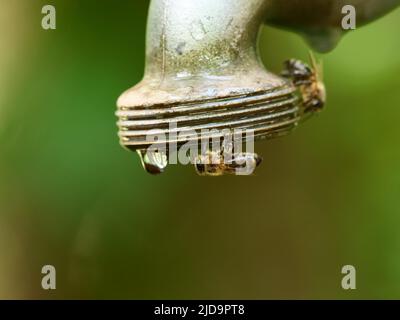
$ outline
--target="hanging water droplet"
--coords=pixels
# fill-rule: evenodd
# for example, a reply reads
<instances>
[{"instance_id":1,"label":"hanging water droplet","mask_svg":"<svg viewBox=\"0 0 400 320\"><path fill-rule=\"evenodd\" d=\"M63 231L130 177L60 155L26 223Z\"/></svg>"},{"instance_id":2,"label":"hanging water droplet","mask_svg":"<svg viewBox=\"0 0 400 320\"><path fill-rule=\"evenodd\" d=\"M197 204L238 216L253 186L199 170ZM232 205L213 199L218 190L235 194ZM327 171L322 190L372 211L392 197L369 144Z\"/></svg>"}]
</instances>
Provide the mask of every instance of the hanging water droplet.
<instances>
[{"instance_id":1,"label":"hanging water droplet","mask_svg":"<svg viewBox=\"0 0 400 320\"><path fill-rule=\"evenodd\" d=\"M235 172L236 175L242 175L246 176L251 175L255 172L256 168L261 164L262 160L262 158L258 155L254 153L239 153L241 154L236 154L234 158L234 161L237 165Z\"/></svg>"},{"instance_id":2,"label":"hanging water droplet","mask_svg":"<svg viewBox=\"0 0 400 320\"><path fill-rule=\"evenodd\" d=\"M305 39L314 50L321 53L326 53L331 51L337 46L341 39L344 33L343 30L336 28L331 28L327 29L313 31L308 31L303 34Z\"/></svg>"},{"instance_id":3,"label":"hanging water droplet","mask_svg":"<svg viewBox=\"0 0 400 320\"><path fill-rule=\"evenodd\" d=\"M154 151L146 150L137 150L137 154L138 153L141 160L141 162L145 170L149 173L155 175L160 174L164 172L168 164L168 158L166 152L158 150Z\"/></svg>"}]
</instances>

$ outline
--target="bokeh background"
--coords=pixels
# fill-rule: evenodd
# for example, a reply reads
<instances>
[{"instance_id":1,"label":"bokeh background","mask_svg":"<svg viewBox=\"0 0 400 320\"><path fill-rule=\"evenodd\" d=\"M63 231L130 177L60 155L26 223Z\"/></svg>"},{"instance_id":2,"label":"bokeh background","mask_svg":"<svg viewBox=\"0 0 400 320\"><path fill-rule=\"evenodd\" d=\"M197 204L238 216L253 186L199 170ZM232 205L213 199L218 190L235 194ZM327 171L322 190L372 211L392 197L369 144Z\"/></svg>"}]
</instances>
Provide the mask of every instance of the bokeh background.
<instances>
[{"instance_id":1,"label":"bokeh background","mask_svg":"<svg viewBox=\"0 0 400 320\"><path fill-rule=\"evenodd\" d=\"M326 110L287 137L257 144L257 150L265 159L254 177L198 178L192 167L171 166L163 176L153 177L143 171L135 154L126 151L118 145L115 111L116 100L120 93L140 80L143 74L145 30L148 1L78 1L0 0L0 298L59 299L63 298L186 299L223 299L400 298L400 54L400 10L347 36L333 53L323 56L329 100ZM264 62L270 71L279 72L285 59L292 57L307 59L308 48L299 36L265 26L261 38L261 50ZM348 263L357 267L357 291L344 291L341 287L341 267ZM49 292L41 289L41 267L48 263L57 268L57 290ZM57 8L57 31L46 31L41 28L41 7L51 3Z\"/></svg>"}]
</instances>

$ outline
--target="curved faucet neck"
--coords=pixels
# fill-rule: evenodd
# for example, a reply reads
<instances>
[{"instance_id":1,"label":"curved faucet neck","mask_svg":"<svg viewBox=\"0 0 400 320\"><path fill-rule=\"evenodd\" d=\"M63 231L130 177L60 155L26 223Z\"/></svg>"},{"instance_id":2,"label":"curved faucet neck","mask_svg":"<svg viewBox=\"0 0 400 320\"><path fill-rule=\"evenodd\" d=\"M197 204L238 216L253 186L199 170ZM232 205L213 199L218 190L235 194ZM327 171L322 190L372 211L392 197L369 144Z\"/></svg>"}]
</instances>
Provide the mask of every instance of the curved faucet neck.
<instances>
[{"instance_id":1,"label":"curved faucet neck","mask_svg":"<svg viewBox=\"0 0 400 320\"><path fill-rule=\"evenodd\" d=\"M163 77L189 77L206 75L221 76L231 73L242 72L244 68L255 68L259 63L257 51L257 40L258 32L265 18L269 0L198 0L194 1L170 0L152 0L149 15L147 35L147 52L146 75L162 74Z\"/></svg>"}]
</instances>

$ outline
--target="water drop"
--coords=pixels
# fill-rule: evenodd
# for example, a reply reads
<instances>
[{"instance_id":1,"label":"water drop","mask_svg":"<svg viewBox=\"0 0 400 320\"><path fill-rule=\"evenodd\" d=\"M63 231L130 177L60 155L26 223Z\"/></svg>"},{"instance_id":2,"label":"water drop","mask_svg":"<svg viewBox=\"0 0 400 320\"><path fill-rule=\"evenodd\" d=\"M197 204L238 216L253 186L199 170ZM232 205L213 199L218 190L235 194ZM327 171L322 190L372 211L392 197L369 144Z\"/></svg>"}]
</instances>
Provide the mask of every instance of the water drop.
<instances>
[{"instance_id":1,"label":"water drop","mask_svg":"<svg viewBox=\"0 0 400 320\"><path fill-rule=\"evenodd\" d=\"M261 164L262 160L262 158L258 155L254 153L239 153L241 154L236 154L234 160L237 165L236 169L235 170L235 174L238 175L246 176L251 175L255 172L256 168Z\"/></svg>"},{"instance_id":2,"label":"water drop","mask_svg":"<svg viewBox=\"0 0 400 320\"><path fill-rule=\"evenodd\" d=\"M326 53L331 51L337 46L341 39L343 35L343 30L335 28L330 28L322 30L314 31L309 31L304 33L303 35L306 40L313 49L318 52L322 53Z\"/></svg>"},{"instance_id":3,"label":"water drop","mask_svg":"<svg viewBox=\"0 0 400 320\"><path fill-rule=\"evenodd\" d=\"M138 153L144 168L147 172L153 175L157 175L163 173L165 170L168 164L168 158L166 152L158 150L154 151L142 150L138 150L137 153Z\"/></svg>"}]
</instances>

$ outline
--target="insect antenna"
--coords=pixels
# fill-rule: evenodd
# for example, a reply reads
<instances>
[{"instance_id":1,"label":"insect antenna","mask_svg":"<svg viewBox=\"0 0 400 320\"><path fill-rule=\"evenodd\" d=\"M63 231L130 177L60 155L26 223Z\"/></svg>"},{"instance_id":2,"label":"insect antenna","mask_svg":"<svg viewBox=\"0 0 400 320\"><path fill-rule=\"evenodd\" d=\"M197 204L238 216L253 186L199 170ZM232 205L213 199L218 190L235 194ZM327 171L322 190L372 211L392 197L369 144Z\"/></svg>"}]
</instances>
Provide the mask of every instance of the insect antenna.
<instances>
[{"instance_id":1,"label":"insect antenna","mask_svg":"<svg viewBox=\"0 0 400 320\"><path fill-rule=\"evenodd\" d=\"M309 55L312 67L314 71L315 75L317 81L322 81L323 79L323 63L321 59L318 63L313 52L311 51L309 51Z\"/></svg>"}]
</instances>

